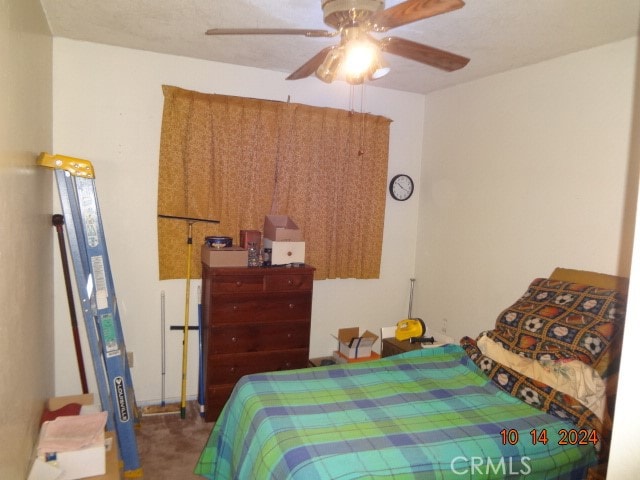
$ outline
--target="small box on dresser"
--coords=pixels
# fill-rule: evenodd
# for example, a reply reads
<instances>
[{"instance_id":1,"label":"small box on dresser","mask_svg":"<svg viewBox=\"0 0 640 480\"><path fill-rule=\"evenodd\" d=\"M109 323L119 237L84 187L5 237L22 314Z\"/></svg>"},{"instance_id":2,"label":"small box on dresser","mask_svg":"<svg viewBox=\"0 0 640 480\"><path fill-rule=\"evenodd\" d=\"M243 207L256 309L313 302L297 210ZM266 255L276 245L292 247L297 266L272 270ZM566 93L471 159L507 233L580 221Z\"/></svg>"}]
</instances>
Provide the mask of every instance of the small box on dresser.
<instances>
[{"instance_id":1,"label":"small box on dresser","mask_svg":"<svg viewBox=\"0 0 640 480\"><path fill-rule=\"evenodd\" d=\"M271 249L271 265L284 265L294 263L304 263L305 259L305 241L274 241L265 237L264 244L265 248Z\"/></svg>"},{"instance_id":2,"label":"small box on dresser","mask_svg":"<svg viewBox=\"0 0 640 480\"><path fill-rule=\"evenodd\" d=\"M295 242L303 240L302 232L291 218L285 215L267 215L265 218L263 230L264 230L264 238L274 241L278 241Z\"/></svg>"},{"instance_id":3,"label":"small box on dresser","mask_svg":"<svg viewBox=\"0 0 640 480\"><path fill-rule=\"evenodd\" d=\"M204 243L201 247L201 262L210 267L222 267L243 266L247 266L248 262L248 252L244 248L235 246L222 248L211 247Z\"/></svg>"},{"instance_id":4,"label":"small box on dresser","mask_svg":"<svg viewBox=\"0 0 640 480\"><path fill-rule=\"evenodd\" d=\"M205 396L205 421L215 421L240 377L249 374L307 367L309 359L309 343L314 267L210 267L203 262L202 269L203 341Z\"/></svg>"}]
</instances>

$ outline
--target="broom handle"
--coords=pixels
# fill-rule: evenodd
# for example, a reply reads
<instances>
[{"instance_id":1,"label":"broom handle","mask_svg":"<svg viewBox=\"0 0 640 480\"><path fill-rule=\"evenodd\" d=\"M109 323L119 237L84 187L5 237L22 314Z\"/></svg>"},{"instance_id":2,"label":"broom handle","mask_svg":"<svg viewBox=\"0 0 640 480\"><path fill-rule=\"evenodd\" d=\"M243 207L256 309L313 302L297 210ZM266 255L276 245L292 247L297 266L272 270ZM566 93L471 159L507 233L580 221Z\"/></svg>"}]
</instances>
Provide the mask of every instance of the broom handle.
<instances>
[{"instance_id":1,"label":"broom handle","mask_svg":"<svg viewBox=\"0 0 640 480\"><path fill-rule=\"evenodd\" d=\"M186 394L187 372L188 343L189 323L190 282L191 272L192 238L192 225L197 222L220 223L220 221L208 219L192 217L158 214L159 218L175 220L182 220L187 221L188 225L187 256L186 293L185 294L185 312L183 332L183 347L182 370L181 397L181 417L183 420L186 416Z\"/></svg>"},{"instance_id":2,"label":"broom handle","mask_svg":"<svg viewBox=\"0 0 640 480\"><path fill-rule=\"evenodd\" d=\"M191 269L192 237L192 230L193 222L189 220L188 225L187 258L186 291L185 294L185 312L183 334L183 349L182 368L181 403L181 417L183 420L186 416L186 394L187 372L188 344L189 322L190 285Z\"/></svg>"},{"instance_id":3,"label":"broom handle","mask_svg":"<svg viewBox=\"0 0 640 480\"><path fill-rule=\"evenodd\" d=\"M73 292L71 287L70 274L62 225L64 224L64 217L60 214L54 214L52 217L52 223L56 228L59 244L62 262L68 303L74 343L83 394L88 393L88 387L79 335L78 325L74 302Z\"/></svg>"}]
</instances>

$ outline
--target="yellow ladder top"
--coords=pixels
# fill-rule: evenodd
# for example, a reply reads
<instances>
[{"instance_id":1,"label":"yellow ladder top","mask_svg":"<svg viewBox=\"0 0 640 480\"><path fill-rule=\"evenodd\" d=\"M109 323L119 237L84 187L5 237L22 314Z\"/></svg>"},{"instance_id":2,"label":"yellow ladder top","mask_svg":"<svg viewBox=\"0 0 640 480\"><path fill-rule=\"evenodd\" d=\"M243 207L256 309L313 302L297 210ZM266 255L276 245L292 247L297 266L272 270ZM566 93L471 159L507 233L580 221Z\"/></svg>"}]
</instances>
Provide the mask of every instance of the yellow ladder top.
<instances>
[{"instance_id":1,"label":"yellow ladder top","mask_svg":"<svg viewBox=\"0 0 640 480\"><path fill-rule=\"evenodd\" d=\"M54 155L43 152L38 158L37 163L38 165L55 169L60 169L66 171L72 175L78 177L91 178L95 178L94 170L90 161L82 159L61 155Z\"/></svg>"}]
</instances>

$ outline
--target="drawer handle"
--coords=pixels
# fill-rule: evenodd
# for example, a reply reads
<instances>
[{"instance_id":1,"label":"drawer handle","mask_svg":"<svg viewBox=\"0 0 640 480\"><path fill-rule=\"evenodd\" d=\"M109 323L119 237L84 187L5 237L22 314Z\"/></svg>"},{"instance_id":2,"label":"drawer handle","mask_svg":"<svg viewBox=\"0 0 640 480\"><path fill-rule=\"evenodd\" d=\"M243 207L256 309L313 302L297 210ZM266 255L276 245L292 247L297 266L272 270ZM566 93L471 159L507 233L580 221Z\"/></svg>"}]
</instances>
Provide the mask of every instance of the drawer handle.
<instances>
[{"instance_id":1,"label":"drawer handle","mask_svg":"<svg viewBox=\"0 0 640 480\"><path fill-rule=\"evenodd\" d=\"M291 279L288 280L288 285L291 286L295 285L294 284L293 280Z\"/></svg>"},{"instance_id":2,"label":"drawer handle","mask_svg":"<svg viewBox=\"0 0 640 480\"><path fill-rule=\"evenodd\" d=\"M229 369L231 373L233 373L237 370L236 369L235 367L230 367L230 369Z\"/></svg>"},{"instance_id":3,"label":"drawer handle","mask_svg":"<svg viewBox=\"0 0 640 480\"><path fill-rule=\"evenodd\" d=\"M234 311L237 311L239 307L237 305L233 305L232 308Z\"/></svg>"},{"instance_id":4,"label":"drawer handle","mask_svg":"<svg viewBox=\"0 0 640 480\"><path fill-rule=\"evenodd\" d=\"M236 281L236 286L238 287L242 286L242 281Z\"/></svg>"},{"instance_id":5,"label":"drawer handle","mask_svg":"<svg viewBox=\"0 0 640 480\"><path fill-rule=\"evenodd\" d=\"M288 339L292 338L292 334L291 333L287 333L287 338L290 338Z\"/></svg>"},{"instance_id":6,"label":"drawer handle","mask_svg":"<svg viewBox=\"0 0 640 480\"><path fill-rule=\"evenodd\" d=\"M290 309L294 309L295 308L295 304L293 303L291 303L288 305Z\"/></svg>"},{"instance_id":7,"label":"drawer handle","mask_svg":"<svg viewBox=\"0 0 640 480\"><path fill-rule=\"evenodd\" d=\"M236 343L238 341L237 337L232 337L231 340L232 342Z\"/></svg>"}]
</instances>

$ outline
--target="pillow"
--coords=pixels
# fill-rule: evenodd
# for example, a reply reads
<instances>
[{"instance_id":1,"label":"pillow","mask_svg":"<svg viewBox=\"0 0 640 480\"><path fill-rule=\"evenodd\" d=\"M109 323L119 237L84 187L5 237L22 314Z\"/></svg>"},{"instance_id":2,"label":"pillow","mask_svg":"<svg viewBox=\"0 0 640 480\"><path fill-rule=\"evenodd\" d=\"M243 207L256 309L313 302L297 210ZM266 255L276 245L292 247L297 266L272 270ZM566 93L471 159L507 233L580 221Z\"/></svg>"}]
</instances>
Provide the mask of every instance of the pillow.
<instances>
[{"instance_id":1,"label":"pillow","mask_svg":"<svg viewBox=\"0 0 640 480\"><path fill-rule=\"evenodd\" d=\"M515 303L500 314L496 322L495 329L487 332L487 336L515 354L536 360L558 360L567 359L578 360L592 367L604 378L610 373L610 368L617 369L615 363L618 359L624 320L625 306L625 296L620 292L577 283L540 278L533 281L524 295Z\"/></svg>"},{"instance_id":2,"label":"pillow","mask_svg":"<svg viewBox=\"0 0 640 480\"><path fill-rule=\"evenodd\" d=\"M539 361L518 355L507 350L500 344L490 339L486 336L481 336L477 341L477 345L484 355L536 381L541 382L559 391L572 396L597 415L600 420L605 419L606 391L605 382L594 369L577 360L545 361Z\"/></svg>"}]
</instances>

